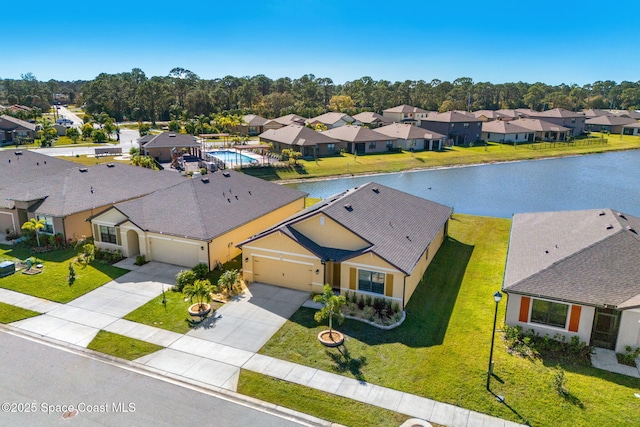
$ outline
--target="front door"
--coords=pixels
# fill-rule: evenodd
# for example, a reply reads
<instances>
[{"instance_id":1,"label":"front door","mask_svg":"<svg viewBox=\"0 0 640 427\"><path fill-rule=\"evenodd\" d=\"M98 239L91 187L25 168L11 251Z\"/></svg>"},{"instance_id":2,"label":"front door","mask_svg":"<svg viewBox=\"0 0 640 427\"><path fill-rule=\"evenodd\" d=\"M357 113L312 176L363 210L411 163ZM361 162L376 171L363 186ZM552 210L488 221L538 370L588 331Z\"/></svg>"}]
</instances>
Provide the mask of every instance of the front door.
<instances>
[{"instance_id":1,"label":"front door","mask_svg":"<svg viewBox=\"0 0 640 427\"><path fill-rule=\"evenodd\" d=\"M355 149L357 154L364 154L366 149L365 147L365 143L356 143L355 145Z\"/></svg>"},{"instance_id":2,"label":"front door","mask_svg":"<svg viewBox=\"0 0 640 427\"><path fill-rule=\"evenodd\" d=\"M590 345L607 349L614 350L618 333L619 321L619 311L611 309L600 308L596 308L593 325Z\"/></svg>"}]
</instances>

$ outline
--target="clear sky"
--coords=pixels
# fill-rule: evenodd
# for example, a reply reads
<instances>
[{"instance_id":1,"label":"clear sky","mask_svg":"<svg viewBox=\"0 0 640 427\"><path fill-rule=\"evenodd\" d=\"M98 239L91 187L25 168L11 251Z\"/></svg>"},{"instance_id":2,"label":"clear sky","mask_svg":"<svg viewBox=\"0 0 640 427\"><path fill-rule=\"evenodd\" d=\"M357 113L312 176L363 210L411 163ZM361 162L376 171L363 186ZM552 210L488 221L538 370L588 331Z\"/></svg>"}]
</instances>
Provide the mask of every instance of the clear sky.
<instances>
[{"instance_id":1,"label":"clear sky","mask_svg":"<svg viewBox=\"0 0 640 427\"><path fill-rule=\"evenodd\" d=\"M438 79L451 81L459 77L471 77L474 82L542 82L553 85L562 83L582 85L600 80L640 81L640 0L623 0L607 2L550 0L506 1L418 1L276 0L149 2L140 0L93 2L71 0L55 2L10 2L2 7L3 53L0 63L0 78L20 78L21 74L31 72L40 80L89 80L101 73L119 73L140 67L147 76L166 75L175 67L185 68L206 79L263 74L274 79L281 77L297 78L305 74L331 78L336 84L366 76L393 81Z\"/></svg>"}]
</instances>

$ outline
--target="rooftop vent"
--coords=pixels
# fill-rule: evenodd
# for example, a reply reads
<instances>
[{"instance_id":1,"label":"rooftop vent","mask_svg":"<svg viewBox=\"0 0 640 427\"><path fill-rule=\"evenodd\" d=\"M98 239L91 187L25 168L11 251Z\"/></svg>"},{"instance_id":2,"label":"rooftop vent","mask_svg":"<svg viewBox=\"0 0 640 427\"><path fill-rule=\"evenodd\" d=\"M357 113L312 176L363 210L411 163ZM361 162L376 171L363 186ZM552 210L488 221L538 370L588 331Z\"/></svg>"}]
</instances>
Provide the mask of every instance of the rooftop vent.
<instances>
[{"instance_id":1,"label":"rooftop vent","mask_svg":"<svg viewBox=\"0 0 640 427\"><path fill-rule=\"evenodd\" d=\"M83 173L86 172L88 172L88 168L79 168L79 171Z\"/></svg>"},{"instance_id":2,"label":"rooftop vent","mask_svg":"<svg viewBox=\"0 0 640 427\"><path fill-rule=\"evenodd\" d=\"M609 230L613 228L613 225L609 223L610 224L606 224L606 229Z\"/></svg>"},{"instance_id":3,"label":"rooftop vent","mask_svg":"<svg viewBox=\"0 0 640 427\"><path fill-rule=\"evenodd\" d=\"M249 195L252 195L251 191L248 191Z\"/></svg>"},{"instance_id":4,"label":"rooftop vent","mask_svg":"<svg viewBox=\"0 0 640 427\"><path fill-rule=\"evenodd\" d=\"M15 151L15 155L22 155L23 154L22 151Z\"/></svg>"},{"instance_id":5,"label":"rooftop vent","mask_svg":"<svg viewBox=\"0 0 640 427\"><path fill-rule=\"evenodd\" d=\"M379 188L377 187L373 187L372 190L374 193L378 194L379 192Z\"/></svg>"},{"instance_id":6,"label":"rooftop vent","mask_svg":"<svg viewBox=\"0 0 640 427\"><path fill-rule=\"evenodd\" d=\"M109 168L111 168L115 167L115 164L114 163L109 163L105 165Z\"/></svg>"},{"instance_id":7,"label":"rooftop vent","mask_svg":"<svg viewBox=\"0 0 640 427\"><path fill-rule=\"evenodd\" d=\"M634 228L630 226L626 226L626 229L631 232L635 234L638 234Z\"/></svg>"},{"instance_id":8,"label":"rooftop vent","mask_svg":"<svg viewBox=\"0 0 640 427\"><path fill-rule=\"evenodd\" d=\"M604 216L605 214L605 212L603 211L599 211L598 215L600 216Z\"/></svg>"},{"instance_id":9,"label":"rooftop vent","mask_svg":"<svg viewBox=\"0 0 640 427\"><path fill-rule=\"evenodd\" d=\"M228 171L224 171L226 172L223 172L223 176L226 177L230 177L230 173Z\"/></svg>"},{"instance_id":10,"label":"rooftop vent","mask_svg":"<svg viewBox=\"0 0 640 427\"><path fill-rule=\"evenodd\" d=\"M623 213L619 212L617 212L616 215L621 218L626 220L627 219Z\"/></svg>"},{"instance_id":11,"label":"rooftop vent","mask_svg":"<svg viewBox=\"0 0 640 427\"><path fill-rule=\"evenodd\" d=\"M408 236L406 236L407 240L412 241L410 237L411 236L406 235Z\"/></svg>"},{"instance_id":12,"label":"rooftop vent","mask_svg":"<svg viewBox=\"0 0 640 427\"><path fill-rule=\"evenodd\" d=\"M228 203L231 203L231 199L229 198L227 198Z\"/></svg>"},{"instance_id":13,"label":"rooftop vent","mask_svg":"<svg viewBox=\"0 0 640 427\"><path fill-rule=\"evenodd\" d=\"M209 183L209 179L208 177L204 177L200 179L202 180L201 181L204 183Z\"/></svg>"},{"instance_id":14,"label":"rooftop vent","mask_svg":"<svg viewBox=\"0 0 640 427\"><path fill-rule=\"evenodd\" d=\"M347 211L351 212L353 209L352 205L350 204L345 204L344 207Z\"/></svg>"}]
</instances>

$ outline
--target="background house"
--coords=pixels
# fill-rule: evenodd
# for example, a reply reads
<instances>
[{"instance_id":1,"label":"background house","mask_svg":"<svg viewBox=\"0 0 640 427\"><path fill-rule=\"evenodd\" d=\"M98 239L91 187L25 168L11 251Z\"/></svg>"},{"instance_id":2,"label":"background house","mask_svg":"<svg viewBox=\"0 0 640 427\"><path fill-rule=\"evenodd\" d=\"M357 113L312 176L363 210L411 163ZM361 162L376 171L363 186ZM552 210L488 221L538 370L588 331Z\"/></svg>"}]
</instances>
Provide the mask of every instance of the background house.
<instances>
[{"instance_id":1,"label":"background house","mask_svg":"<svg viewBox=\"0 0 640 427\"><path fill-rule=\"evenodd\" d=\"M462 145L479 140L481 135L483 121L472 114L460 111L448 111L450 112L439 113L435 112L429 113L427 117L421 119L420 126L431 131L446 135L452 145Z\"/></svg>"},{"instance_id":2,"label":"background house","mask_svg":"<svg viewBox=\"0 0 640 427\"><path fill-rule=\"evenodd\" d=\"M362 112L353 116L353 118L358 122L367 127L371 129L376 128L387 125L393 122L379 114L372 112Z\"/></svg>"},{"instance_id":3,"label":"background house","mask_svg":"<svg viewBox=\"0 0 640 427\"><path fill-rule=\"evenodd\" d=\"M525 112L525 117L539 119L560 126L570 129L570 136L578 136L583 134L585 130L585 124L586 118L582 112L574 112L560 108L554 108L554 109L543 111L542 112L532 111Z\"/></svg>"},{"instance_id":4,"label":"background house","mask_svg":"<svg viewBox=\"0 0 640 427\"><path fill-rule=\"evenodd\" d=\"M270 129L259 135L260 142L271 143L275 152L280 152L284 149L292 149L296 151L301 152L303 156L308 157L316 156L320 157L338 154L341 149L346 149L347 143L315 131L303 125L293 124L277 129Z\"/></svg>"},{"instance_id":5,"label":"background house","mask_svg":"<svg viewBox=\"0 0 640 427\"><path fill-rule=\"evenodd\" d=\"M374 129L374 131L382 134L391 139L396 140L396 146L405 150L413 150L417 151L424 150L441 150L444 146L446 138L444 135L429 131L425 129L406 123L395 123Z\"/></svg>"},{"instance_id":6,"label":"background house","mask_svg":"<svg viewBox=\"0 0 640 427\"><path fill-rule=\"evenodd\" d=\"M487 141L505 143L510 143L533 142L535 139L535 134L532 130L518 125L516 121L508 121L496 120L483 123L482 126L481 140Z\"/></svg>"},{"instance_id":7,"label":"background house","mask_svg":"<svg viewBox=\"0 0 640 427\"><path fill-rule=\"evenodd\" d=\"M127 258L143 254L146 259L188 267L192 267L201 262L207 264L211 270L220 263L224 263L241 253L236 244L267 227L279 222L304 208L306 193L234 171L220 171L198 178L182 180L179 184L128 202L117 204L90 218L96 246L103 249L120 250Z\"/></svg>"},{"instance_id":8,"label":"background house","mask_svg":"<svg viewBox=\"0 0 640 427\"><path fill-rule=\"evenodd\" d=\"M571 131L569 128L557 125L553 123L538 119L525 118L521 118L510 122L511 124L528 130L534 132L534 140L555 142L556 141L566 141L570 135Z\"/></svg>"},{"instance_id":9,"label":"background house","mask_svg":"<svg viewBox=\"0 0 640 427\"><path fill-rule=\"evenodd\" d=\"M8 115L0 115L0 145L20 144L23 141L33 141L36 135L37 125Z\"/></svg>"},{"instance_id":10,"label":"background house","mask_svg":"<svg viewBox=\"0 0 640 427\"><path fill-rule=\"evenodd\" d=\"M503 289L508 295L506 323L512 326L519 326L553 338L557 335L570 339L576 335L584 343L623 352L626 345L636 348L640 346L640 238L640 218L607 209L593 210L515 214L513 219L503 285Z\"/></svg>"},{"instance_id":11,"label":"background house","mask_svg":"<svg viewBox=\"0 0 640 427\"><path fill-rule=\"evenodd\" d=\"M346 151L349 153L355 153L360 154L386 152L396 147L396 140L385 135L364 127L352 125L346 125L320 132L323 135L346 143Z\"/></svg>"},{"instance_id":12,"label":"background house","mask_svg":"<svg viewBox=\"0 0 640 427\"><path fill-rule=\"evenodd\" d=\"M633 135L640 136L640 122L637 122L632 124L626 125L623 126L623 130L622 131L624 135Z\"/></svg>"},{"instance_id":13,"label":"background house","mask_svg":"<svg viewBox=\"0 0 640 427\"><path fill-rule=\"evenodd\" d=\"M374 183L368 183L325 200L242 242L243 274L245 280L264 283L312 292L321 292L323 284L327 283L344 295L347 291L371 297L384 297L404 308L421 280L428 266L446 237L452 208Z\"/></svg>"},{"instance_id":14,"label":"background house","mask_svg":"<svg viewBox=\"0 0 640 427\"><path fill-rule=\"evenodd\" d=\"M427 117L429 113L427 110L403 104L398 106L383 110L383 117L390 122L414 124L415 125L420 126L421 120Z\"/></svg>"},{"instance_id":15,"label":"background house","mask_svg":"<svg viewBox=\"0 0 640 427\"><path fill-rule=\"evenodd\" d=\"M237 132L243 135L248 135L253 136L258 135L268 129L277 129L283 126L278 123L273 121L254 114L249 114L242 117L243 123L236 127Z\"/></svg>"},{"instance_id":16,"label":"background house","mask_svg":"<svg viewBox=\"0 0 640 427\"><path fill-rule=\"evenodd\" d=\"M309 125L323 124L329 129L335 128L349 124L360 125L361 123L352 117L344 113L336 112L328 112L321 115L306 120L306 124Z\"/></svg>"},{"instance_id":17,"label":"background house","mask_svg":"<svg viewBox=\"0 0 640 427\"><path fill-rule=\"evenodd\" d=\"M586 130L593 132L603 132L619 134L623 132L623 126L638 123L638 122L632 118L623 116L605 115L600 116L587 119L586 118L585 125Z\"/></svg>"}]
</instances>

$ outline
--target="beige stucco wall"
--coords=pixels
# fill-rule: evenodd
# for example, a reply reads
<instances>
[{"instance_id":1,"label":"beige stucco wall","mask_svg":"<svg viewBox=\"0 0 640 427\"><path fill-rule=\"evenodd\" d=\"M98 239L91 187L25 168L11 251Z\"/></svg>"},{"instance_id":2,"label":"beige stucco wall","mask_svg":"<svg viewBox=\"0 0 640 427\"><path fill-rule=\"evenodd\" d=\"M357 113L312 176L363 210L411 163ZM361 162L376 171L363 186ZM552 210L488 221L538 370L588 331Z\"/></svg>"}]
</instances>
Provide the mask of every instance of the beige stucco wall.
<instances>
[{"instance_id":1,"label":"beige stucco wall","mask_svg":"<svg viewBox=\"0 0 640 427\"><path fill-rule=\"evenodd\" d=\"M580 320L577 333L568 331L572 303L566 303L569 307L566 323L564 328L527 322L520 322L519 317L521 301L522 296L518 294L508 294L505 323L510 326L521 326L523 331L532 330L543 336L547 335L552 338L557 334L563 335L569 340L574 336L578 336L581 342L590 343L592 329L595 312L595 308L588 306L581 306ZM529 308L527 319L530 319L533 302L532 298ZM548 300L557 303L558 301Z\"/></svg>"},{"instance_id":2,"label":"beige stucco wall","mask_svg":"<svg viewBox=\"0 0 640 427\"><path fill-rule=\"evenodd\" d=\"M305 204L305 198L301 198L267 214L256 219L212 240L209 244L209 264L211 269L215 267L217 262L224 263L235 257L241 253L241 249L236 247L237 244L285 219L286 218L303 209Z\"/></svg>"},{"instance_id":3,"label":"beige stucco wall","mask_svg":"<svg viewBox=\"0 0 640 427\"><path fill-rule=\"evenodd\" d=\"M616 345L616 352L621 353L625 353L625 347L628 346L635 348L640 347L640 309L633 309L631 310L626 310L621 313L618 337Z\"/></svg>"},{"instance_id":4,"label":"beige stucco wall","mask_svg":"<svg viewBox=\"0 0 640 427\"><path fill-rule=\"evenodd\" d=\"M108 208L110 206L104 206L81 212L70 215L64 218L63 222L65 237L67 239L71 239L76 240L82 237L82 236L89 237L93 236L91 224L87 219L96 213ZM55 221L54 223L54 227L57 233L58 230L55 226ZM62 229L58 231L62 232Z\"/></svg>"},{"instance_id":5,"label":"beige stucco wall","mask_svg":"<svg viewBox=\"0 0 640 427\"><path fill-rule=\"evenodd\" d=\"M295 224L292 227L319 245L322 246L348 250L358 250L370 246L367 242L330 218L320 213L305 220Z\"/></svg>"},{"instance_id":6,"label":"beige stucco wall","mask_svg":"<svg viewBox=\"0 0 640 427\"><path fill-rule=\"evenodd\" d=\"M340 274L341 280L341 295L347 292L371 296L372 298L385 296L393 301L402 305L402 298L404 286L404 280L405 274L400 271L377 255L369 252L342 262ZM361 269L377 272L385 274L385 295L357 290L358 272ZM391 296L387 296L389 275L393 275L393 291ZM355 278L355 290L350 287L351 269L356 269Z\"/></svg>"},{"instance_id":7,"label":"beige stucco wall","mask_svg":"<svg viewBox=\"0 0 640 427\"><path fill-rule=\"evenodd\" d=\"M6 229L12 229L15 231L20 232L20 226L17 216L17 210L13 209L14 210L0 209L0 232L4 233Z\"/></svg>"},{"instance_id":8,"label":"beige stucco wall","mask_svg":"<svg viewBox=\"0 0 640 427\"><path fill-rule=\"evenodd\" d=\"M430 263L444 241L446 223L439 231L431 243L426 251L422 255L411 274L406 280L404 299L405 305L407 304L413 293L422 279Z\"/></svg>"}]
</instances>

